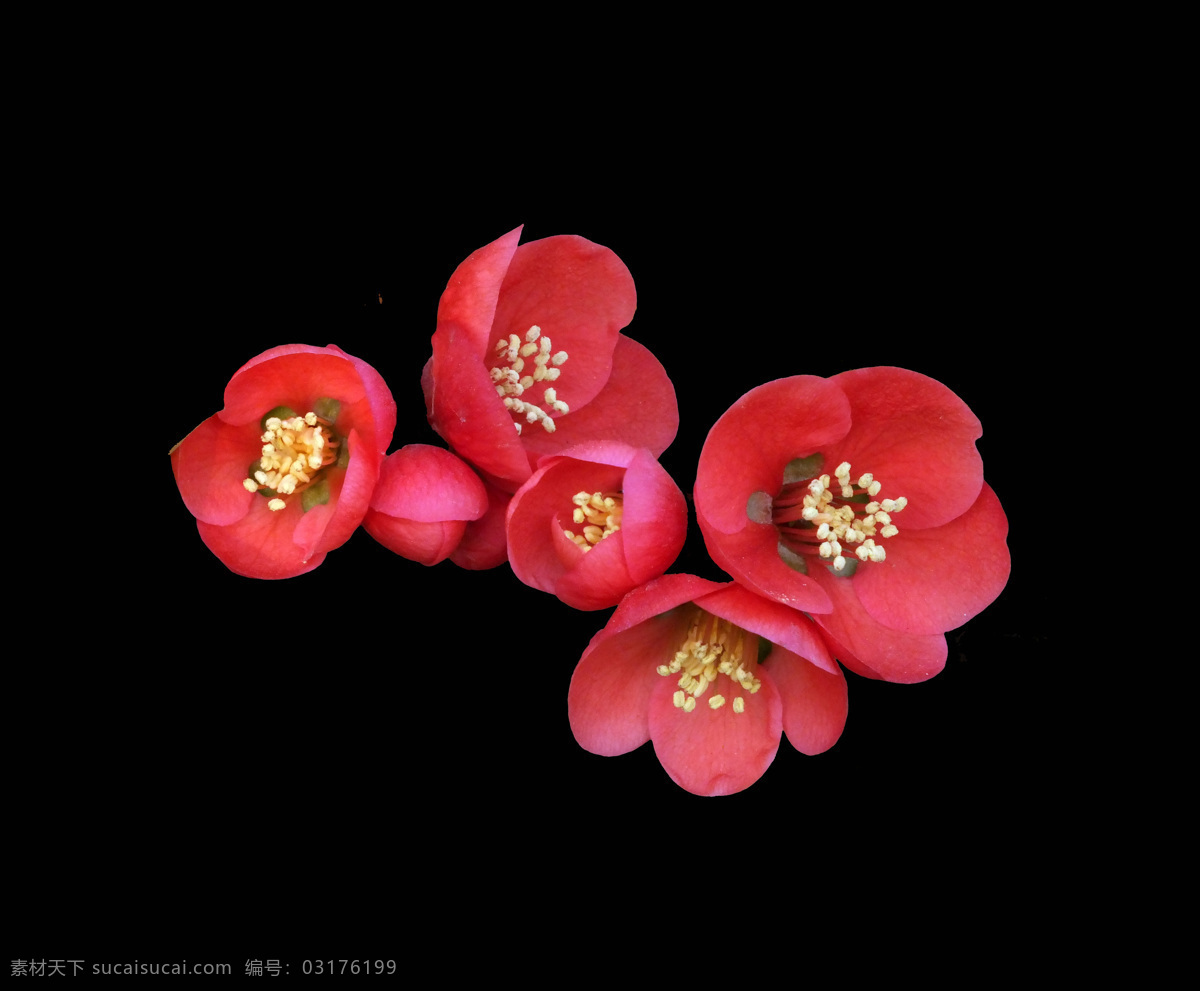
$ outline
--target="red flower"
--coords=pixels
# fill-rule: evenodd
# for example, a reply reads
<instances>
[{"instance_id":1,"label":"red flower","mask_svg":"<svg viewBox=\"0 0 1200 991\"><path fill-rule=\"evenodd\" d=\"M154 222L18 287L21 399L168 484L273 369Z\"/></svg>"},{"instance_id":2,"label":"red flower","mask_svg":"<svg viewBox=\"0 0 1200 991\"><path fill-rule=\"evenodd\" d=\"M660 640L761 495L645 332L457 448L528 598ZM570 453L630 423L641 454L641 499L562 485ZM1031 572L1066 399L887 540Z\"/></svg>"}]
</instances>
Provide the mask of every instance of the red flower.
<instances>
[{"instance_id":1,"label":"red flower","mask_svg":"<svg viewBox=\"0 0 1200 991\"><path fill-rule=\"evenodd\" d=\"M547 591L574 608L591 611L616 605L626 593L663 573L674 561L684 545L687 512L683 494L649 450L611 441L577 445L556 456L542 458L533 476L512 496L507 515L508 558L516 576L527 585Z\"/></svg>"},{"instance_id":2,"label":"red flower","mask_svg":"<svg viewBox=\"0 0 1200 991\"><path fill-rule=\"evenodd\" d=\"M462 541L468 522L482 517L488 508L488 496L483 483L466 464L449 451L428 445L414 444L404 447L385 458L364 522L364 528L378 541L400 556L431 566L450 556Z\"/></svg>"},{"instance_id":3,"label":"red flower","mask_svg":"<svg viewBox=\"0 0 1200 991\"><path fill-rule=\"evenodd\" d=\"M363 520L395 422L397 408L385 383L373 367L331 345L325 348L289 344L264 352L237 371L225 389L224 409L200 424L170 452L172 467L184 503L196 519L202 540L230 570L248 577L272 579L292 577L317 568L327 552L342 545Z\"/></svg>"},{"instance_id":4,"label":"red flower","mask_svg":"<svg viewBox=\"0 0 1200 991\"><path fill-rule=\"evenodd\" d=\"M834 746L844 727L848 709L846 683L814 624L787 607L764 599L733 583L721 584L688 575L665 575L629 593L585 651L573 676L568 695L568 714L574 737L584 749L606 757L628 753L650 740L668 776L688 791L703 796L740 792L758 780L774 759L783 732L799 751L813 756Z\"/></svg>"},{"instance_id":5,"label":"red flower","mask_svg":"<svg viewBox=\"0 0 1200 991\"><path fill-rule=\"evenodd\" d=\"M827 379L803 375L767 383L746 394L714 425L702 449L695 490L696 516L712 558L736 580L775 600L813 615L841 662L862 675L897 682L918 682L939 673L947 659L944 632L960 626L996 599L1008 579L1007 519L994 492L984 483L982 461L974 443L983 431L977 418L955 393L931 378L899 368L879 367L846 372Z\"/></svg>"},{"instance_id":6,"label":"red flower","mask_svg":"<svg viewBox=\"0 0 1200 991\"><path fill-rule=\"evenodd\" d=\"M611 250L576 236L556 236L518 246L520 227L470 255L453 274L440 301L432 353L421 378L430 422L451 447L505 492L513 492L529 478L539 458L588 440L619 440L661 454L675 437L679 421L675 392L662 366L647 349L619 333L633 317L637 299L629 270Z\"/></svg>"}]
</instances>

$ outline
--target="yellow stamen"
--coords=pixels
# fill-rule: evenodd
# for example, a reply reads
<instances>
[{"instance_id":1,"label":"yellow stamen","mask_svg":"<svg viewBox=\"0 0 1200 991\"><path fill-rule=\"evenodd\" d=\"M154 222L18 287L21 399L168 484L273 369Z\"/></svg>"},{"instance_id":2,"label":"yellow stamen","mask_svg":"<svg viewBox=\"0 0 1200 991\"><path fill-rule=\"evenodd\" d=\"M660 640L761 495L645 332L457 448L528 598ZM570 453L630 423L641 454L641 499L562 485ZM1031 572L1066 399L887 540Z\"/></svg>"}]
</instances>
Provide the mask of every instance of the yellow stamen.
<instances>
[{"instance_id":1,"label":"yellow stamen","mask_svg":"<svg viewBox=\"0 0 1200 991\"><path fill-rule=\"evenodd\" d=\"M660 676L678 675L678 688L673 697L675 707L688 712L694 711L697 699L705 695L711 685L733 682L751 695L761 688L761 681L753 674L758 660L745 654L747 639L745 632L728 621L697 609L681 646L669 663L657 665L656 670ZM726 696L715 690L708 700L709 707L715 711L726 705ZM737 695L732 706L733 713L745 712L744 697ZM757 643L751 638L749 653L757 654Z\"/></svg>"},{"instance_id":2,"label":"yellow stamen","mask_svg":"<svg viewBox=\"0 0 1200 991\"><path fill-rule=\"evenodd\" d=\"M287 504L283 497L300 492L315 480L323 468L336 463L340 442L332 428L332 424L310 411L303 415L284 419L273 417L266 419L258 468L241 483L249 492L256 492L261 488L273 490L276 494L267 504L271 511L281 511Z\"/></svg>"},{"instance_id":3,"label":"yellow stamen","mask_svg":"<svg viewBox=\"0 0 1200 991\"><path fill-rule=\"evenodd\" d=\"M501 364L491 367L489 373L498 395L512 414L531 424L540 422L545 431L552 433L557 428L551 414L536 403L520 397L538 382L553 383L559 378L561 365L569 358L564 350L551 355L552 341L535 325L526 332L524 344L515 333L498 341L494 350L496 358ZM558 398L555 388L547 388L543 394L543 402L552 411L561 414L569 412L569 405ZM522 376L526 359L532 357L534 365L533 373ZM515 419L514 426L519 435L522 429L522 423Z\"/></svg>"},{"instance_id":4,"label":"yellow stamen","mask_svg":"<svg viewBox=\"0 0 1200 991\"><path fill-rule=\"evenodd\" d=\"M589 550L603 539L620 530L623 511L623 498L621 493L612 494L580 492L571 499L575 507L572 514L573 523L582 525L582 530L578 534L571 530L564 530L565 535L585 551Z\"/></svg>"},{"instance_id":5,"label":"yellow stamen","mask_svg":"<svg viewBox=\"0 0 1200 991\"><path fill-rule=\"evenodd\" d=\"M862 503L863 496L875 501L883 485L871 472L860 473L856 482L851 479L850 463L842 462L835 470L833 480L827 473L806 482L789 484L773 502L773 516L784 547L791 553L814 554L831 562L835 572L844 571L850 551L861 562L882 562L887 558L884 548L876 543L876 539L888 539L900 533L890 515L899 512L908 504L905 497Z\"/></svg>"}]
</instances>

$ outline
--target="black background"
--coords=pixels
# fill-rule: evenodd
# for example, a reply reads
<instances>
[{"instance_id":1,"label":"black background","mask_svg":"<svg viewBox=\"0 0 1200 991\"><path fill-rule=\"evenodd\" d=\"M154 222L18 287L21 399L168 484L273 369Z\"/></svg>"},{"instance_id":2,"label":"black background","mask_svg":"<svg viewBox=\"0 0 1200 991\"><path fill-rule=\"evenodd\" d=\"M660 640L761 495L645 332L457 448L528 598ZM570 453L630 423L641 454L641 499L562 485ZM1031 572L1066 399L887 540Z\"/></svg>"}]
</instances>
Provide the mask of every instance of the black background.
<instances>
[{"instance_id":1,"label":"black background","mask_svg":"<svg viewBox=\"0 0 1200 991\"><path fill-rule=\"evenodd\" d=\"M231 919L261 919L283 906L356 912L382 891L393 901L497 898L512 884L556 884L589 864L594 884L635 885L616 853L631 847L670 878L715 844L725 866L779 845L822 861L866 861L898 851L929 853L984 822L1023 834L1034 820L1026 752L1049 648L1049 595L1036 581L1043 509L1030 496L1057 338L1041 297L1055 270L1053 225L1030 239L1029 174L982 143L944 142L935 156L918 138L810 160L752 147L736 172L696 152L652 166L605 148L580 172L549 149L533 155L515 183L501 182L486 152L432 146L327 174L278 162L250 169L214 159L206 177L140 224L136 269L119 283L131 336L111 341L101 360L119 382L122 466L104 528L87 536L77 619L64 615L62 633L91 659L63 678L47 667L27 676L25 697L43 700L21 716L18 791L34 796L23 815L31 867L45 864L57 892L120 890L191 919L192 904L217 902ZM707 800L684 793L661 770L650 745L618 759L591 756L573 742L565 698L574 663L610 613L579 613L521 584L507 567L471 573L446 562L429 569L390 554L361 530L312 574L271 584L234 576L203 545L174 485L167 450L220 406L224 384L246 360L279 343L335 344L374 365L389 383L399 408L394 444L441 443L427 423L419 381L443 285L468 253L523 223L523 240L573 232L612 248L632 271L639 307L626 333L652 349L676 384L682 426L661 461L687 494L707 429L744 392L772 378L882 364L905 366L945 382L980 416L985 473L1009 515L1013 577L996 603L949 638L947 670L925 685L897 686L849 676L849 723L831 752L806 758L786 743L761 781L737 796ZM686 549L673 569L720 580L691 518ZM89 923L67 911L61 931L82 934ZM252 941L235 943L246 957L272 953Z\"/></svg>"}]
</instances>

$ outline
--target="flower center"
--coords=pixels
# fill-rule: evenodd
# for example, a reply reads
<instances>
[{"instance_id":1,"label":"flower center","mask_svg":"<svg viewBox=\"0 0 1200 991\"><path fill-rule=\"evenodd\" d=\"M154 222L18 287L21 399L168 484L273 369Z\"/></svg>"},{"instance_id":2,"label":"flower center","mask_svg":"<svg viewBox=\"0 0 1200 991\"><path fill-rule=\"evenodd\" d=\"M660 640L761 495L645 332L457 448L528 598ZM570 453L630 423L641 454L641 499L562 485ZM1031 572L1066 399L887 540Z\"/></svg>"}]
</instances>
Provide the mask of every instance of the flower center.
<instances>
[{"instance_id":1,"label":"flower center","mask_svg":"<svg viewBox=\"0 0 1200 991\"><path fill-rule=\"evenodd\" d=\"M784 487L771 504L771 518L779 534L781 559L798 570L806 571L805 556L815 556L832 560L833 571L848 576L854 572L856 562L848 560L843 552L853 548L854 556L861 562L883 562L887 551L875 540L892 538L899 532L891 517L908 505L905 497L877 500L883 485L869 472L861 474L855 483L851 480L849 462L843 462L835 469L833 484L828 473L795 481L788 480L788 474L803 470L806 460L789 464Z\"/></svg>"},{"instance_id":2,"label":"flower center","mask_svg":"<svg viewBox=\"0 0 1200 991\"><path fill-rule=\"evenodd\" d=\"M515 333L497 342L494 353L500 363L488 371L498 394L512 414L531 424L539 422L547 432L555 432L555 423L550 414L535 402L522 398L526 390L532 390L536 383L553 383L559 378L561 366L569 359L565 350L553 354L550 337L542 335L541 328L535 325L526 332L524 344ZM551 384L542 392L545 407L562 414L569 412L569 406L557 398L556 390ZM522 375L526 367L525 359L531 357L534 365L531 374ZM514 425L519 435L522 429L522 421L516 420Z\"/></svg>"},{"instance_id":3,"label":"flower center","mask_svg":"<svg viewBox=\"0 0 1200 991\"><path fill-rule=\"evenodd\" d=\"M707 699L710 709L717 710L726 704L726 698L720 691L729 691L733 696L732 708L735 713L745 712L745 699L742 693L754 694L761 688L761 682L753 673L757 665L757 657L743 655L749 637L750 654L756 652L755 639L728 621L697 609L685 639L671 661L657 667L657 674L666 677L679 673L678 688L673 697L675 707L689 714L695 710L698 701L715 682L716 689Z\"/></svg>"},{"instance_id":4,"label":"flower center","mask_svg":"<svg viewBox=\"0 0 1200 991\"><path fill-rule=\"evenodd\" d=\"M284 498L302 492L302 508L307 511L314 506L328 502L329 496L327 480L322 477L323 468L338 463L342 448L331 422L311 410L302 416L295 415L289 410L273 410L263 418L261 458L250 466L249 475L241 484L248 490L269 497L268 509L280 512L287 504Z\"/></svg>"},{"instance_id":5,"label":"flower center","mask_svg":"<svg viewBox=\"0 0 1200 991\"><path fill-rule=\"evenodd\" d=\"M593 493L579 492L573 497L574 509L572 514L573 522L583 526L579 534L564 528L564 534L586 552L603 539L619 531L623 512L623 498L621 493L606 494L598 492Z\"/></svg>"}]
</instances>

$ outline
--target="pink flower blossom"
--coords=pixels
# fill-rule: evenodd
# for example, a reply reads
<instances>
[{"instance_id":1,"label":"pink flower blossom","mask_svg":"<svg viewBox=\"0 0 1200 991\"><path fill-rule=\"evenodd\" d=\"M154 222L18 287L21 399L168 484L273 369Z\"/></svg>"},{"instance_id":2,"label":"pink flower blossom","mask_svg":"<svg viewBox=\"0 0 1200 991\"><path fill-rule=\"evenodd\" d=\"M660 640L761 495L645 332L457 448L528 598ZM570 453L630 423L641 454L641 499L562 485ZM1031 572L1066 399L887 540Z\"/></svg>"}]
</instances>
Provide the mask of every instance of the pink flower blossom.
<instances>
[{"instance_id":1,"label":"pink flower blossom","mask_svg":"<svg viewBox=\"0 0 1200 991\"><path fill-rule=\"evenodd\" d=\"M196 519L201 539L230 570L248 577L272 579L292 577L317 568L328 552L344 544L363 520L395 422L396 409L391 393L375 368L333 346L286 345L265 352L238 369L225 389L223 409L199 425L170 452L172 467L184 503Z\"/></svg>"},{"instance_id":2,"label":"pink flower blossom","mask_svg":"<svg viewBox=\"0 0 1200 991\"><path fill-rule=\"evenodd\" d=\"M762 598L733 583L721 584L689 575L665 575L629 593L585 651L571 680L567 712L574 737L585 750L606 757L630 752L650 740L664 769L677 784L696 795L723 795L742 791L759 779L774 759L783 733L795 748L811 756L829 749L839 739L849 711L845 679L814 624L788 607Z\"/></svg>"},{"instance_id":3,"label":"pink flower blossom","mask_svg":"<svg viewBox=\"0 0 1200 991\"><path fill-rule=\"evenodd\" d=\"M1007 519L994 492L984 483L982 461L974 443L982 432L979 421L961 399L938 381L902 368L877 367L846 372L826 379L808 375L776 380L748 392L712 428L700 456L695 491L697 519L713 560L735 579L763 595L811 615L841 662L859 674L896 682L919 682L940 672L946 660L945 632L961 625L996 599L1008 579Z\"/></svg>"},{"instance_id":4,"label":"pink flower blossom","mask_svg":"<svg viewBox=\"0 0 1200 991\"><path fill-rule=\"evenodd\" d=\"M432 355L421 378L430 422L451 448L502 490L512 493L529 478L539 458L589 440L615 440L648 449L657 457L673 441L679 424L675 392L662 366L646 348L619 333L634 316L636 296L629 270L611 250L577 236L555 236L518 246L520 227L470 255L453 274L440 301Z\"/></svg>"},{"instance_id":5,"label":"pink flower blossom","mask_svg":"<svg viewBox=\"0 0 1200 991\"><path fill-rule=\"evenodd\" d=\"M608 441L581 444L540 460L536 471L511 499L507 516L508 556L515 575L526 584L551 593L575 609L592 610L615 606L627 592L662 574L674 562L685 542L687 510L682 493L648 449Z\"/></svg>"},{"instance_id":6,"label":"pink flower blossom","mask_svg":"<svg viewBox=\"0 0 1200 991\"><path fill-rule=\"evenodd\" d=\"M374 538L400 556L430 566L447 558L459 547L469 522L483 516L488 507L488 497L483 483L467 465L449 451L428 445L415 444L404 447L385 458L363 525Z\"/></svg>"}]
</instances>

